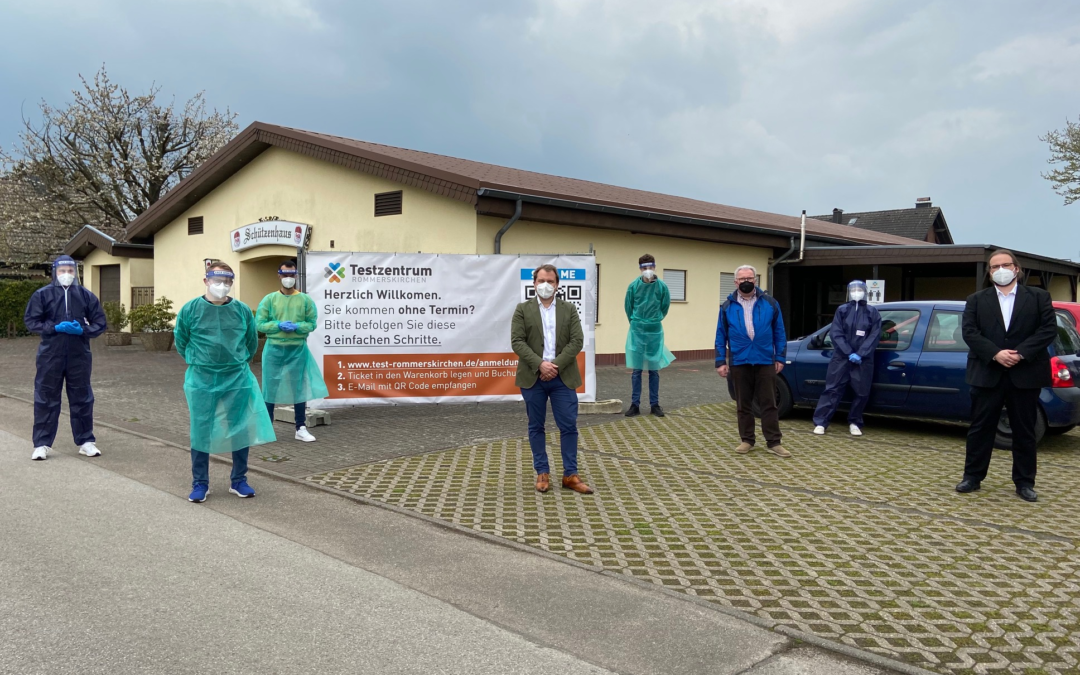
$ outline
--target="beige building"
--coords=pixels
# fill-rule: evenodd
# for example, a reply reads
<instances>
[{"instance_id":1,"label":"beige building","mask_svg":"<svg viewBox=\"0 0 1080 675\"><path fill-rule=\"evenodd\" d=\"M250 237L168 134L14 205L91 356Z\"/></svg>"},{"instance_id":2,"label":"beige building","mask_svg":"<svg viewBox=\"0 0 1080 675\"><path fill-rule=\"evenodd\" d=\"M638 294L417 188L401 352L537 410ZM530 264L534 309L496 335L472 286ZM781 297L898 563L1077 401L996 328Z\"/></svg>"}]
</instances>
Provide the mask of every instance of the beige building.
<instances>
[{"instance_id":1,"label":"beige building","mask_svg":"<svg viewBox=\"0 0 1080 675\"><path fill-rule=\"evenodd\" d=\"M665 325L669 348L682 358L712 356L717 308L730 289L730 276L739 264L755 265L768 287L770 263L792 254L800 233L800 218L519 170L255 122L132 223L121 242L86 227L69 244L66 251L84 260L85 282L96 293L119 284L119 297L129 306L166 296L178 307L203 292L204 259L221 259L238 271L234 295L251 306L277 287L276 269L283 259L296 255L296 248L268 244L233 253L230 237L233 230L269 218L310 226L309 251L542 254L595 252L600 275L597 338L598 363L617 363L621 360L628 323L623 310L624 290L638 274L637 259L643 252L655 255L659 272L672 289L673 304ZM808 219L807 246L907 246L926 242Z\"/></svg>"}]
</instances>

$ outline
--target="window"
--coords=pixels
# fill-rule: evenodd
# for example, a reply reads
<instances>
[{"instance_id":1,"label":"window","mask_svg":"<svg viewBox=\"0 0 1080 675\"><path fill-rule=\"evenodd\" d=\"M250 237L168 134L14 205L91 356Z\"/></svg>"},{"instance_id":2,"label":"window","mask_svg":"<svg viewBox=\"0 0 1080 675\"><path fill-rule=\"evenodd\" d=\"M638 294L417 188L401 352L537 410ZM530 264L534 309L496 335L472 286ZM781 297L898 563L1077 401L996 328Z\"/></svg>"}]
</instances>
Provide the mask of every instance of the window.
<instances>
[{"instance_id":1,"label":"window","mask_svg":"<svg viewBox=\"0 0 1080 675\"><path fill-rule=\"evenodd\" d=\"M720 275L720 298L721 304L735 292L736 288L733 273L722 273Z\"/></svg>"},{"instance_id":2,"label":"window","mask_svg":"<svg viewBox=\"0 0 1080 675\"><path fill-rule=\"evenodd\" d=\"M936 311L932 315L924 345L924 351L939 352L968 352L968 347L962 338L962 314L958 312Z\"/></svg>"},{"instance_id":3,"label":"window","mask_svg":"<svg viewBox=\"0 0 1080 675\"><path fill-rule=\"evenodd\" d=\"M1056 312L1058 316L1063 319L1070 325L1077 328L1077 322L1074 316L1069 312L1067 310L1057 309Z\"/></svg>"},{"instance_id":4,"label":"window","mask_svg":"<svg viewBox=\"0 0 1080 675\"><path fill-rule=\"evenodd\" d=\"M1059 314L1057 317L1057 334L1053 346L1056 355L1067 355L1080 354L1080 335L1070 322Z\"/></svg>"},{"instance_id":5,"label":"window","mask_svg":"<svg viewBox=\"0 0 1080 675\"><path fill-rule=\"evenodd\" d=\"M192 217L188 219L188 235L200 235L204 233L204 220L202 216Z\"/></svg>"},{"instance_id":6,"label":"window","mask_svg":"<svg viewBox=\"0 0 1080 675\"><path fill-rule=\"evenodd\" d=\"M377 217L402 214L403 192L399 191L376 194L375 199L374 215Z\"/></svg>"},{"instance_id":7,"label":"window","mask_svg":"<svg viewBox=\"0 0 1080 675\"><path fill-rule=\"evenodd\" d=\"M910 347L916 327L921 314L915 310L898 310L881 310L882 324L881 333L879 337L878 349L902 351ZM808 348L814 349L833 349L833 343L830 331L819 334ZM964 351L968 350L965 345Z\"/></svg>"},{"instance_id":8,"label":"window","mask_svg":"<svg viewBox=\"0 0 1080 675\"><path fill-rule=\"evenodd\" d=\"M663 280L669 289L671 301L676 302L686 302L686 270L668 269L663 269Z\"/></svg>"}]
</instances>

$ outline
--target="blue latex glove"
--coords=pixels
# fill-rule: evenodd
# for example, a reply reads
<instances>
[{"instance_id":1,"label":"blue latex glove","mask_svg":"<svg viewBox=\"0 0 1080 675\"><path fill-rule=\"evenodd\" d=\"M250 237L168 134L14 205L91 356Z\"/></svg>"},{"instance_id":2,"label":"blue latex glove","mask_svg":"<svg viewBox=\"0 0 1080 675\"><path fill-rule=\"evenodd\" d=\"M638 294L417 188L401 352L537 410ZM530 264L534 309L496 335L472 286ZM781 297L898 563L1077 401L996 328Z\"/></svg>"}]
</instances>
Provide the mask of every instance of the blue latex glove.
<instances>
[{"instance_id":1,"label":"blue latex glove","mask_svg":"<svg viewBox=\"0 0 1080 675\"><path fill-rule=\"evenodd\" d=\"M84 331L81 323L75 321L71 321L70 326L69 333L73 335L82 335Z\"/></svg>"},{"instance_id":2,"label":"blue latex glove","mask_svg":"<svg viewBox=\"0 0 1080 675\"><path fill-rule=\"evenodd\" d=\"M862 360L860 356L856 353L852 353L849 357L849 361L856 364L860 364Z\"/></svg>"},{"instance_id":3,"label":"blue latex glove","mask_svg":"<svg viewBox=\"0 0 1080 675\"><path fill-rule=\"evenodd\" d=\"M279 322L278 327L280 331L287 332L294 332L297 328L296 324L292 322L285 321L283 322Z\"/></svg>"},{"instance_id":4,"label":"blue latex glove","mask_svg":"<svg viewBox=\"0 0 1080 675\"><path fill-rule=\"evenodd\" d=\"M75 334L74 322L70 321L67 321L56 324L54 328L56 332L60 333L71 334Z\"/></svg>"}]
</instances>

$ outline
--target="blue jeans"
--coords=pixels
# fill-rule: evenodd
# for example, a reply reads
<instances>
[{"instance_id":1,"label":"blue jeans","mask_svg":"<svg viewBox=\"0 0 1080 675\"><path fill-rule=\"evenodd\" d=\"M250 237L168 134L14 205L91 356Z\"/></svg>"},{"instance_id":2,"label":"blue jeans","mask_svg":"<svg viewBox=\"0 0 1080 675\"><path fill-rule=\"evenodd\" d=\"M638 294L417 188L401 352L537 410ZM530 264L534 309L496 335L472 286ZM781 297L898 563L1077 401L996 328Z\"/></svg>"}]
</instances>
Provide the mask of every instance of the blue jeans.
<instances>
[{"instance_id":1,"label":"blue jeans","mask_svg":"<svg viewBox=\"0 0 1080 675\"><path fill-rule=\"evenodd\" d=\"M306 420L306 402L302 402L294 404L294 415L295 427L298 431L301 426L305 426ZM275 403L266 403L268 412L272 423L274 420L274 413Z\"/></svg>"},{"instance_id":2,"label":"blue jeans","mask_svg":"<svg viewBox=\"0 0 1080 675\"><path fill-rule=\"evenodd\" d=\"M192 464L193 487L199 485L209 485L209 453L198 451L192 448L191 452ZM249 448L244 448L232 453L232 464L231 479L232 483L245 479L248 466Z\"/></svg>"},{"instance_id":3,"label":"blue jeans","mask_svg":"<svg viewBox=\"0 0 1080 675\"><path fill-rule=\"evenodd\" d=\"M577 455L578 433L577 427L578 401L577 393L565 385L559 376L547 382L538 379L532 387L520 389L525 401L528 418L529 443L533 456L534 467L537 474L550 473L546 447L546 437L545 424L548 400L550 400L552 413L561 434L561 451L564 477L577 474Z\"/></svg>"},{"instance_id":4,"label":"blue jeans","mask_svg":"<svg viewBox=\"0 0 1080 675\"><path fill-rule=\"evenodd\" d=\"M632 371L631 379L632 385L631 405L640 406L641 391L642 387L642 370L638 369ZM659 405L659 371L649 370L649 397L651 406L655 406Z\"/></svg>"}]
</instances>

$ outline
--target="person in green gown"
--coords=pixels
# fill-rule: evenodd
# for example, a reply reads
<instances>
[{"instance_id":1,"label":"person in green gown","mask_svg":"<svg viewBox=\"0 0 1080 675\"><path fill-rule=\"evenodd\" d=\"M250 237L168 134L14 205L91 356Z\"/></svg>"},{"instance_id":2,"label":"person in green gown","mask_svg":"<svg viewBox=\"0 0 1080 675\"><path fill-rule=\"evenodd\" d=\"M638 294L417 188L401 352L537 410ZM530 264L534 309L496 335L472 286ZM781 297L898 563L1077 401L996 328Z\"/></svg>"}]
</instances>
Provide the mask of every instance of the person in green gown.
<instances>
[{"instance_id":1,"label":"person in green gown","mask_svg":"<svg viewBox=\"0 0 1080 675\"><path fill-rule=\"evenodd\" d=\"M630 325L626 340L625 352L627 368L632 370L631 381L632 387L631 404L624 415L631 417L639 415L643 371L648 371L651 414L663 418L664 412L659 402L659 371L672 363L676 358L665 346L662 322L670 308L670 292L664 281L656 275L654 256L645 253L639 259L640 276L629 285L625 298L624 307Z\"/></svg>"},{"instance_id":2,"label":"person in green gown","mask_svg":"<svg viewBox=\"0 0 1080 675\"><path fill-rule=\"evenodd\" d=\"M318 365L306 344L307 336L316 328L317 308L311 297L295 288L298 281L296 263L290 260L280 264L278 271L281 288L263 298L258 307L256 318L257 330L267 336L262 355L262 372L263 394L269 414L273 420L275 404L288 404L294 406L295 440L311 443L317 439L306 429L306 402L312 400L326 398L329 394Z\"/></svg>"},{"instance_id":3,"label":"person in green gown","mask_svg":"<svg viewBox=\"0 0 1080 675\"><path fill-rule=\"evenodd\" d=\"M235 275L227 264L215 260L207 267L205 279L206 294L187 302L177 315L174 332L176 349L188 364L183 386L189 409L193 488L188 501L200 503L205 501L209 486L209 454L232 452L231 493L243 498L253 497L255 493L246 480L249 450L251 446L275 442L276 438L255 377L249 365L257 349L258 340L253 311L242 302L229 296Z\"/></svg>"}]
</instances>

